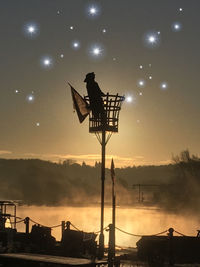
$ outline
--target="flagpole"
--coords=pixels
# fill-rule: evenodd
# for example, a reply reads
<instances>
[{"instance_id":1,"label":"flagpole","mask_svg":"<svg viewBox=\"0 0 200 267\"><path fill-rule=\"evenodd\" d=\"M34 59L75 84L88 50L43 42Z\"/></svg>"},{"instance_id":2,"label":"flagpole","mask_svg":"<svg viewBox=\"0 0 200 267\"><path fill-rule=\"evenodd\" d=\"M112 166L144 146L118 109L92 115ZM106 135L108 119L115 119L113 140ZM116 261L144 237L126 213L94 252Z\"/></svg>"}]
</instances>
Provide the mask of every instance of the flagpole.
<instances>
[{"instance_id":1,"label":"flagpole","mask_svg":"<svg viewBox=\"0 0 200 267\"><path fill-rule=\"evenodd\" d=\"M112 188L112 224L109 225L109 241L108 258L108 267L112 267L115 266L115 218L116 203L115 186L115 177L114 162L112 158L111 165L111 170Z\"/></svg>"},{"instance_id":2,"label":"flagpole","mask_svg":"<svg viewBox=\"0 0 200 267\"><path fill-rule=\"evenodd\" d=\"M113 232L113 259L115 256L115 224L116 216L115 218L116 212L116 200L115 189L115 185L113 180L112 190L113 192L112 197L113 195L112 200L112 216Z\"/></svg>"},{"instance_id":3,"label":"flagpole","mask_svg":"<svg viewBox=\"0 0 200 267\"><path fill-rule=\"evenodd\" d=\"M113 232L113 253L112 251L113 255L113 262L115 258L115 226L116 216L115 218L116 212L116 201L115 186L115 178L114 163L113 158L112 161L112 216Z\"/></svg>"}]
</instances>

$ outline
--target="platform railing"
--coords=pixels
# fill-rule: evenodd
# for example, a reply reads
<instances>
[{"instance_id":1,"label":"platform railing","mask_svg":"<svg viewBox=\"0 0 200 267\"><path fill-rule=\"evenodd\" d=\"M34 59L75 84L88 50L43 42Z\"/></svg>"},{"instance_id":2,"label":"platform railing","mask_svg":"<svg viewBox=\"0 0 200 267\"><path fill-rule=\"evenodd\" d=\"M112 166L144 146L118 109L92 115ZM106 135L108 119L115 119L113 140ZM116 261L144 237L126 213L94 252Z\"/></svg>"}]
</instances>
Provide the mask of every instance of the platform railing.
<instances>
[{"instance_id":1,"label":"platform railing","mask_svg":"<svg viewBox=\"0 0 200 267\"><path fill-rule=\"evenodd\" d=\"M118 132L119 118L119 111L120 113L122 103L125 99L125 97L117 94L116 95L112 95L108 93L104 96L102 96L104 112L104 114L99 114L99 117L94 117L93 113L91 112L89 116L89 131L90 133L101 132L104 130L108 132ZM86 95L85 99L88 103L89 105L89 97L87 96Z\"/></svg>"}]
</instances>

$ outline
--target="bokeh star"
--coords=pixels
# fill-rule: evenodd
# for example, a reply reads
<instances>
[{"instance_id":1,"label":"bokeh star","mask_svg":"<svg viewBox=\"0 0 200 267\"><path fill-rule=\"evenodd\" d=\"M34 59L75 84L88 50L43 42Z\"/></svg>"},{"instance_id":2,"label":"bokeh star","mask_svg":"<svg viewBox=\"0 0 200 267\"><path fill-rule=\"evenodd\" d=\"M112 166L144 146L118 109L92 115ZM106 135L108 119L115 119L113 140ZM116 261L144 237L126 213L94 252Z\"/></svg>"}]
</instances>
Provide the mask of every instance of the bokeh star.
<instances>
[{"instance_id":1,"label":"bokeh star","mask_svg":"<svg viewBox=\"0 0 200 267\"><path fill-rule=\"evenodd\" d=\"M172 25L172 30L175 32L181 31L182 27L182 24L179 22L174 22Z\"/></svg>"},{"instance_id":2,"label":"bokeh star","mask_svg":"<svg viewBox=\"0 0 200 267\"><path fill-rule=\"evenodd\" d=\"M43 58L42 56L40 63L41 61L41 64L42 68L47 69L51 69L53 66L53 58L49 56L44 56Z\"/></svg>"},{"instance_id":3,"label":"bokeh star","mask_svg":"<svg viewBox=\"0 0 200 267\"><path fill-rule=\"evenodd\" d=\"M27 102L31 103L34 102L35 98L33 94L29 94L26 98Z\"/></svg>"},{"instance_id":4,"label":"bokeh star","mask_svg":"<svg viewBox=\"0 0 200 267\"><path fill-rule=\"evenodd\" d=\"M39 32L39 27L37 23L33 22L28 22L30 23L26 23L24 26L24 33L27 37L32 38L36 38L38 36Z\"/></svg>"},{"instance_id":5,"label":"bokeh star","mask_svg":"<svg viewBox=\"0 0 200 267\"><path fill-rule=\"evenodd\" d=\"M150 32L145 33L144 38L144 43L146 47L151 48L155 48L159 46L160 44L160 33L154 31L150 31Z\"/></svg>"}]
</instances>

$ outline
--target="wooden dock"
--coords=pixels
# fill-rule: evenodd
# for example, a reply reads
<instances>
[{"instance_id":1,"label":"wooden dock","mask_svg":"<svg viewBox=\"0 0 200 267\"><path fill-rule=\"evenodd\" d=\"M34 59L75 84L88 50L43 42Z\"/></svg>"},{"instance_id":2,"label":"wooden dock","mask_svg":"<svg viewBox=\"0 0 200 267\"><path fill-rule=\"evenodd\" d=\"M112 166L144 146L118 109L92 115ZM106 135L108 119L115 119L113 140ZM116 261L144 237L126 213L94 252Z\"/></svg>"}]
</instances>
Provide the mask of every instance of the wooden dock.
<instances>
[{"instance_id":1,"label":"wooden dock","mask_svg":"<svg viewBox=\"0 0 200 267\"><path fill-rule=\"evenodd\" d=\"M107 261L92 261L88 259L78 258L65 257L48 255L37 254L25 253L3 253L5 254L0 254L0 263L11 263L13 267L15 264L24 263L36 263L41 264L39 263L50 265L51 265L74 266L88 266L94 267L99 266L105 266L107 265Z\"/></svg>"}]
</instances>

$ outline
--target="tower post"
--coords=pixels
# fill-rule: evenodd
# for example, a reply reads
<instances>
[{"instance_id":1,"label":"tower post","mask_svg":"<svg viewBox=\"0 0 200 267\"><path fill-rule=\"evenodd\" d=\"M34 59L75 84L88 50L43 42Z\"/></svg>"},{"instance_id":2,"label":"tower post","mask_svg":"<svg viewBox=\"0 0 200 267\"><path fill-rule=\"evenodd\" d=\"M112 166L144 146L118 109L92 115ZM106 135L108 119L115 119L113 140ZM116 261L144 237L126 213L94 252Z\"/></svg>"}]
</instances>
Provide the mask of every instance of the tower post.
<instances>
[{"instance_id":1,"label":"tower post","mask_svg":"<svg viewBox=\"0 0 200 267\"><path fill-rule=\"evenodd\" d=\"M111 95L108 93L104 96L102 96L104 112L101 116L95 117L91 111L89 117L89 133L95 133L98 140L101 145L101 213L100 224L99 247L99 251L98 255L100 260L104 255L104 203L105 181L105 169L106 149L106 145L111 137L113 132L118 133L119 115L119 111L120 113L122 103L126 98L117 94L115 95ZM84 99L85 99L89 105L89 98L87 95Z\"/></svg>"},{"instance_id":2,"label":"tower post","mask_svg":"<svg viewBox=\"0 0 200 267\"><path fill-rule=\"evenodd\" d=\"M100 224L99 247L99 251L98 255L100 260L104 255L104 195L105 169L106 145L113 133L117 133L119 124L119 115L121 108L122 103L126 98L117 94L116 95L106 94L102 93L100 89L95 87L95 89L91 87L92 91L94 89L93 95L96 96L92 99L95 101L91 101L91 96L84 96L84 98L69 84L71 88L72 98L75 110L76 110L80 123L82 123L89 113L89 132L95 134L98 140L101 145L101 185L101 213ZM84 82L88 82L89 80L93 81L95 77L94 73L88 73ZM113 221L115 227L115 211L113 211ZM115 199L113 199L113 204L115 208ZM99 89L101 93L99 96ZM96 101L97 106L94 105Z\"/></svg>"},{"instance_id":3,"label":"tower post","mask_svg":"<svg viewBox=\"0 0 200 267\"><path fill-rule=\"evenodd\" d=\"M102 141L101 145L102 151L101 168L101 223L100 228L99 245L99 257L102 258L104 254L104 235L103 231L104 225L104 192L105 174L105 157L106 139L106 132L104 128L102 131Z\"/></svg>"}]
</instances>

